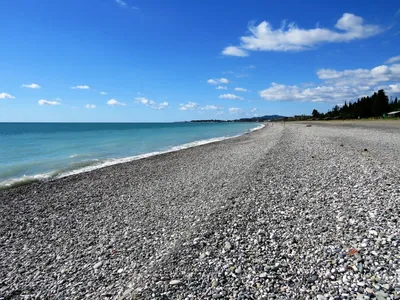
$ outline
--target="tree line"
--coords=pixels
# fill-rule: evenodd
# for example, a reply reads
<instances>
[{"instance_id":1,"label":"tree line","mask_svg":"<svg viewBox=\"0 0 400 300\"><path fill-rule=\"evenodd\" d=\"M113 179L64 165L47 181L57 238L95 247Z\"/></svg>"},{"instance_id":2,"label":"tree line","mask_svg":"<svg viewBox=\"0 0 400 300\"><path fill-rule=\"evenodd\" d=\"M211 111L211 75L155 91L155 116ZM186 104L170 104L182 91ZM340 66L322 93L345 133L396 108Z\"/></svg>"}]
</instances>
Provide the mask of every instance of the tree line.
<instances>
[{"instance_id":1,"label":"tree line","mask_svg":"<svg viewBox=\"0 0 400 300\"><path fill-rule=\"evenodd\" d=\"M312 112L312 117L320 119L329 119L333 118L344 119L367 118L378 117L384 117L388 112L400 110L400 102L397 97L393 100L389 100L388 96L386 95L384 90L380 90L376 92L371 96L363 97L359 99L355 102L346 102L341 108L337 105L333 107L333 109L324 114L319 112L315 108Z\"/></svg>"}]
</instances>

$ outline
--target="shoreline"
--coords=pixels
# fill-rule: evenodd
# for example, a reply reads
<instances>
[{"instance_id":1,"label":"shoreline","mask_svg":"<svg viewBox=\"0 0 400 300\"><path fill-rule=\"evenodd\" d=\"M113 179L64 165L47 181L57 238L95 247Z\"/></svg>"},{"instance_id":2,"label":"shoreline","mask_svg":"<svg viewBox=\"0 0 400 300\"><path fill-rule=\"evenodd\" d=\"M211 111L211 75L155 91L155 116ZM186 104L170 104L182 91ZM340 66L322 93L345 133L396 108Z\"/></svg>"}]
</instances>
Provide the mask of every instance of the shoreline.
<instances>
[{"instance_id":1,"label":"shoreline","mask_svg":"<svg viewBox=\"0 0 400 300\"><path fill-rule=\"evenodd\" d=\"M93 171L103 168L111 166L130 162L167 153L173 152L217 142L238 137L252 132L264 128L264 123L243 133L232 136L228 136L218 137L186 143L179 145L173 146L169 149L164 151L157 151L131 156L119 158L114 158L99 160L100 163L93 164L75 169L68 170L67 168L60 170L50 171L46 173L32 175L9 179L2 182L0 182L0 191L39 182L49 182L70 176Z\"/></svg>"},{"instance_id":2,"label":"shoreline","mask_svg":"<svg viewBox=\"0 0 400 300\"><path fill-rule=\"evenodd\" d=\"M18 295L27 299L56 297L73 299L84 298L133 299L176 298L210 299L267 298L352 298L360 296L389 298L400 293L398 278L400 247L400 234L397 223L400 206L399 174L400 158L400 133L396 128L364 127L350 128L346 127L275 123L260 130L231 139L150 157L130 163L116 165L47 182L0 191L0 297L9 298Z\"/></svg>"}]
</instances>

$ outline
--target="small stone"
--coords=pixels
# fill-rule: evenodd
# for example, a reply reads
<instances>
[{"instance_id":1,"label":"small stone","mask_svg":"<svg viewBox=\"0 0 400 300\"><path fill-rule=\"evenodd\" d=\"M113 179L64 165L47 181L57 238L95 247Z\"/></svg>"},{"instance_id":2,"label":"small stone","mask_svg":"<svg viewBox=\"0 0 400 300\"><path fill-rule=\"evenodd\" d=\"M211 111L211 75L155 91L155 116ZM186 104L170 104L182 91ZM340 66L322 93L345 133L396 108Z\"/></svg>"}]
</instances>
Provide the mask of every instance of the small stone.
<instances>
[{"instance_id":1,"label":"small stone","mask_svg":"<svg viewBox=\"0 0 400 300\"><path fill-rule=\"evenodd\" d=\"M317 295L317 299L320 300L326 300L326 297L323 295Z\"/></svg>"},{"instance_id":2,"label":"small stone","mask_svg":"<svg viewBox=\"0 0 400 300\"><path fill-rule=\"evenodd\" d=\"M181 284L181 280L172 280L168 283L171 285L177 285Z\"/></svg>"},{"instance_id":3,"label":"small stone","mask_svg":"<svg viewBox=\"0 0 400 300\"><path fill-rule=\"evenodd\" d=\"M388 295L388 294L382 291L377 291L376 294L375 293L377 299L380 300L386 300Z\"/></svg>"},{"instance_id":4,"label":"small stone","mask_svg":"<svg viewBox=\"0 0 400 300\"><path fill-rule=\"evenodd\" d=\"M338 270L339 273L343 273L346 272L346 268L344 267L340 267Z\"/></svg>"},{"instance_id":5,"label":"small stone","mask_svg":"<svg viewBox=\"0 0 400 300\"><path fill-rule=\"evenodd\" d=\"M260 278L264 278L267 277L267 273L265 272L261 273L259 276Z\"/></svg>"},{"instance_id":6,"label":"small stone","mask_svg":"<svg viewBox=\"0 0 400 300\"><path fill-rule=\"evenodd\" d=\"M358 266L358 271L361 273L363 273L364 267L362 263L358 263L357 268Z\"/></svg>"},{"instance_id":7,"label":"small stone","mask_svg":"<svg viewBox=\"0 0 400 300\"><path fill-rule=\"evenodd\" d=\"M314 274L314 275L311 276L308 280L309 283L314 283L316 280L317 282L318 276Z\"/></svg>"},{"instance_id":8,"label":"small stone","mask_svg":"<svg viewBox=\"0 0 400 300\"><path fill-rule=\"evenodd\" d=\"M121 269L118 269L117 273L119 273L119 274L123 272L123 271L122 267Z\"/></svg>"},{"instance_id":9,"label":"small stone","mask_svg":"<svg viewBox=\"0 0 400 300\"><path fill-rule=\"evenodd\" d=\"M373 295L374 293L373 289L372 289L368 287L365 289L365 292L370 295Z\"/></svg>"},{"instance_id":10,"label":"small stone","mask_svg":"<svg viewBox=\"0 0 400 300\"><path fill-rule=\"evenodd\" d=\"M214 288L217 287L219 283L218 284L218 279L214 279L213 281L212 279L212 284L210 285Z\"/></svg>"},{"instance_id":11,"label":"small stone","mask_svg":"<svg viewBox=\"0 0 400 300\"><path fill-rule=\"evenodd\" d=\"M232 247L231 243L227 241L226 243L225 241L224 248L224 249L229 251L230 249L231 251Z\"/></svg>"},{"instance_id":12,"label":"small stone","mask_svg":"<svg viewBox=\"0 0 400 300\"><path fill-rule=\"evenodd\" d=\"M349 281L346 275L344 275L342 279L343 283L348 283Z\"/></svg>"},{"instance_id":13,"label":"small stone","mask_svg":"<svg viewBox=\"0 0 400 300\"><path fill-rule=\"evenodd\" d=\"M361 287L364 287L365 285L365 283L363 282L357 282L357 285Z\"/></svg>"},{"instance_id":14,"label":"small stone","mask_svg":"<svg viewBox=\"0 0 400 300\"><path fill-rule=\"evenodd\" d=\"M241 274L242 273L242 269L243 268L239 267L235 269L235 273L237 274Z\"/></svg>"},{"instance_id":15,"label":"small stone","mask_svg":"<svg viewBox=\"0 0 400 300\"><path fill-rule=\"evenodd\" d=\"M100 261L94 265L93 268L96 269L100 268L102 266L103 262L104 261Z\"/></svg>"},{"instance_id":16,"label":"small stone","mask_svg":"<svg viewBox=\"0 0 400 300\"><path fill-rule=\"evenodd\" d=\"M374 236L378 235L378 232L375 230L371 230L373 229L369 230L369 234L372 235L376 235Z\"/></svg>"}]
</instances>

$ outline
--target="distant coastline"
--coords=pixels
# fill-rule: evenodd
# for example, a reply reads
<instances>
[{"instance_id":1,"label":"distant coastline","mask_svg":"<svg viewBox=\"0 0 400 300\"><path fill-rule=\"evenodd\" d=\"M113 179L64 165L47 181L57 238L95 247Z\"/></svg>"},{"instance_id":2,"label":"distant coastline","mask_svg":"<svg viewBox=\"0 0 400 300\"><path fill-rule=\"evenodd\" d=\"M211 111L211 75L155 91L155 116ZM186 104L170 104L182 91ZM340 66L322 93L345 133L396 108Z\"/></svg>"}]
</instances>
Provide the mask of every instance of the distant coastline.
<instances>
[{"instance_id":1,"label":"distant coastline","mask_svg":"<svg viewBox=\"0 0 400 300\"><path fill-rule=\"evenodd\" d=\"M286 116L276 115L266 115L264 116L248 118L243 118L231 120L207 119L209 120L193 120L187 122L194 123L223 123L242 122L258 122L273 121L285 119L287 118Z\"/></svg>"}]
</instances>

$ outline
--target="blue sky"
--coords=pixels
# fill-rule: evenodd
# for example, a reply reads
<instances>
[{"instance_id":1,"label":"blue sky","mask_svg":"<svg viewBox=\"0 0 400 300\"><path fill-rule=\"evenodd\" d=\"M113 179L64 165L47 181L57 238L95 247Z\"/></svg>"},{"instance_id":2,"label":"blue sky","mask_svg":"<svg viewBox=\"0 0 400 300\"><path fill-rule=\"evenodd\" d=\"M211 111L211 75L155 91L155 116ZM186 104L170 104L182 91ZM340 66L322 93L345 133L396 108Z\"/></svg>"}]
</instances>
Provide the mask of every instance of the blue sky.
<instances>
[{"instance_id":1,"label":"blue sky","mask_svg":"<svg viewBox=\"0 0 400 300\"><path fill-rule=\"evenodd\" d=\"M392 96L400 96L400 4L396 1L273 1L257 0L238 1L130 0L85 0L53 1L12 0L0 2L0 37L0 121L37 121L112 122L177 121L195 119L229 119L256 115L277 114L285 115L310 114L313 108L326 111L336 105L383 88Z\"/></svg>"}]
</instances>

